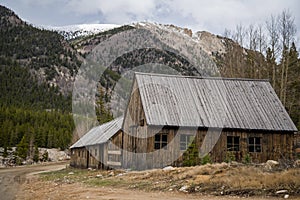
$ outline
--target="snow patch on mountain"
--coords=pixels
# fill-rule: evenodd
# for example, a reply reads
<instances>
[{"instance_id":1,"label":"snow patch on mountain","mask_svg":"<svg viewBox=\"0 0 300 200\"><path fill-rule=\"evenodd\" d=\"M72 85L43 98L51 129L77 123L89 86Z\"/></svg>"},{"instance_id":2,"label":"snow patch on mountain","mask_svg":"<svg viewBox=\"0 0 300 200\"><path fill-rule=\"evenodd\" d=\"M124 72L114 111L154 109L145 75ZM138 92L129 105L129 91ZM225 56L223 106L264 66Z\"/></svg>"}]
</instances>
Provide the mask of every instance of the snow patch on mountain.
<instances>
[{"instance_id":1,"label":"snow patch on mountain","mask_svg":"<svg viewBox=\"0 0 300 200\"><path fill-rule=\"evenodd\" d=\"M120 27L122 25L110 24L74 24L76 25L57 26L44 26L45 29L50 30L56 31L63 35L66 39L74 39L78 37L92 35L97 34L101 32L108 31L108 30Z\"/></svg>"},{"instance_id":2,"label":"snow patch on mountain","mask_svg":"<svg viewBox=\"0 0 300 200\"><path fill-rule=\"evenodd\" d=\"M198 44L199 48L206 52L209 56L213 56L218 54L221 55L226 53L226 47L224 43L224 41L221 36L218 36L213 34L206 31L202 31L194 32L191 29L187 28L178 27L178 26L171 24L163 24L148 22L138 22L132 24L137 28L143 28L154 31L159 30L163 30L170 33L169 36L172 37L172 34L178 35L180 35L183 37L190 38Z\"/></svg>"}]
</instances>

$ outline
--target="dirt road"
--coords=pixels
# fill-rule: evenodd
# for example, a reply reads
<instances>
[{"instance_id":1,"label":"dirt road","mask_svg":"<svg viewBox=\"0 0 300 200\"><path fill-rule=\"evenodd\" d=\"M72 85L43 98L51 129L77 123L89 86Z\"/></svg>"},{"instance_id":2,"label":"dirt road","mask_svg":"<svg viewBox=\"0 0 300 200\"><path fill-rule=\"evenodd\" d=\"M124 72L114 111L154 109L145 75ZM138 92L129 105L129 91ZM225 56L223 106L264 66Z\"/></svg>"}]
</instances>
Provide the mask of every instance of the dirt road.
<instances>
[{"instance_id":1,"label":"dirt road","mask_svg":"<svg viewBox=\"0 0 300 200\"><path fill-rule=\"evenodd\" d=\"M27 181L27 176L34 173L39 173L45 171L50 171L64 169L67 163L65 162L61 162L59 163L51 163L43 164L28 166L23 166L7 168L1 168L0 171L0 199L3 200L9 200L16 199L16 196L20 189L21 185Z\"/></svg>"}]
</instances>

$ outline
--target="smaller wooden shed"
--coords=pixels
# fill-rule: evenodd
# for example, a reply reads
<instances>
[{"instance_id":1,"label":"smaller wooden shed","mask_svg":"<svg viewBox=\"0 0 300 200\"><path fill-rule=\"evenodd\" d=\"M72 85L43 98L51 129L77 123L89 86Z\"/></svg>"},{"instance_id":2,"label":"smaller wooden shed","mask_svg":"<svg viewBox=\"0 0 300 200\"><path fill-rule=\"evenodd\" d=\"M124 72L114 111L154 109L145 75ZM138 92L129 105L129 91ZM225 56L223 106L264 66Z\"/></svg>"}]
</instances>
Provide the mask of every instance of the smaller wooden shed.
<instances>
[{"instance_id":1,"label":"smaller wooden shed","mask_svg":"<svg viewBox=\"0 0 300 200\"><path fill-rule=\"evenodd\" d=\"M71 151L71 160L70 165L74 167L85 168L94 168L99 169L116 168L121 167L121 159L122 153L121 149L122 141L122 133L121 129L123 120L122 116L111 121L93 128L82 137L75 143L70 147Z\"/></svg>"}]
</instances>

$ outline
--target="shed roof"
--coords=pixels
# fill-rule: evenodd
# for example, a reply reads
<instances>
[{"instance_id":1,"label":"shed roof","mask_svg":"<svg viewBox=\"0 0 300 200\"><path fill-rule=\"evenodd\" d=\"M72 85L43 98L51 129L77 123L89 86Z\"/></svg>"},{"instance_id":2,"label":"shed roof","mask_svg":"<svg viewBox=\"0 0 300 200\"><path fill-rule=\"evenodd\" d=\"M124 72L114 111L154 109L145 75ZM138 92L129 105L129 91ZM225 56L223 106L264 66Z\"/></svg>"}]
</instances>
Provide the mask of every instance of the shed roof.
<instances>
[{"instance_id":1,"label":"shed roof","mask_svg":"<svg viewBox=\"0 0 300 200\"><path fill-rule=\"evenodd\" d=\"M98 126L94 127L77 141L77 142L73 144L70 148L76 148L93 145L98 144L106 143L110 138L120 130L121 130L123 119L123 117L119 117L111 121Z\"/></svg>"},{"instance_id":2,"label":"shed roof","mask_svg":"<svg viewBox=\"0 0 300 200\"><path fill-rule=\"evenodd\" d=\"M269 82L265 80L242 79L210 78L170 75L139 73L136 73L135 76L141 97L142 104L148 125L162 125L190 127L208 127L254 130L298 131L276 94Z\"/></svg>"}]
</instances>

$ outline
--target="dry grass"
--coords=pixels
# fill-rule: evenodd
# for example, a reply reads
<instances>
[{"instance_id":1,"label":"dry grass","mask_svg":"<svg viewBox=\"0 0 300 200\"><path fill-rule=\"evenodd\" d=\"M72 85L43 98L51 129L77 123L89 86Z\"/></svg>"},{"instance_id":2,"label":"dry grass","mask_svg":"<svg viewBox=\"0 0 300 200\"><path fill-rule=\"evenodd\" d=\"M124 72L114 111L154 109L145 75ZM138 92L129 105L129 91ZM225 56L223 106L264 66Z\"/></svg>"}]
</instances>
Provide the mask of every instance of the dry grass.
<instances>
[{"instance_id":1,"label":"dry grass","mask_svg":"<svg viewBox=\"0 0 300 200\"><path fill-rule=\"evenodd\" d=\"M296 168L280 171L266 171L263 167L259 167L243 165L232 165L225 163L220 164L210 164L202 166L175 168L173 170L165 171L161 169L151 170L136 172L114 171L93 171L69 169L61 172L43 175L43 180L55 180L56 182L68 180L71 182L83 182L90 185L99 186L110 186L143 190L150 191L148 190L171 191L179 190L185 185L185 192L200 192L218 195L223 194L231 194L247 196L254 195L274 195L277 190L288 190L289 194L300 195L300 168ZM69 175L68 173L73 170L75 175ZM96 176L101 174L101 178Z\"/></svg>"}]
</instances>

